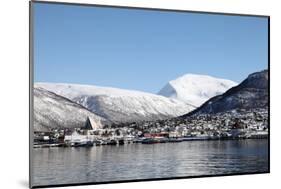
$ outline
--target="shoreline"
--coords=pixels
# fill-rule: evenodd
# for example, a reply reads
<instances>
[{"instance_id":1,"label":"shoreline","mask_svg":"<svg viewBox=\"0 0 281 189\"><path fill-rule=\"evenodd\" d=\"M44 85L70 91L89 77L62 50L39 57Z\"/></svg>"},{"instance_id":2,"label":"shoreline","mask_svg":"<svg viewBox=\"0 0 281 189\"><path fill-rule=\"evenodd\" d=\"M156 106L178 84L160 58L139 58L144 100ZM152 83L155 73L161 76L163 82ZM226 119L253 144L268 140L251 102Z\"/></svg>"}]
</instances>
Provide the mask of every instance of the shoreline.
<instances>
[{"instance_id":1,"label":"shoreline","mask_svg":"<svg viewBox=\"0 0 281 189\"><path fill-rule=\"evenodd\" d=\"M141 144L148 145L166 143L178 143L182 142L203 141L216 141L237 140L263 140L268 139L268 136L264 136L262 137L252 137L248 138L242 137L234 137L236 138L231 137L227 138L228 137L220 138L208 138L188 137L169 138L161 139L148 138L141 140L143 141L135 141L125 142L120 144L117 142L106 143L102 144L98 144L94 142L78 143L73 145L65 143L66 142L56 143L35 144L33 144L33 148L52 148L56 147L71 148L77 148L84 147L88 148L102 146L119 146L135 144Z\"/></svg>"}]
</instances>

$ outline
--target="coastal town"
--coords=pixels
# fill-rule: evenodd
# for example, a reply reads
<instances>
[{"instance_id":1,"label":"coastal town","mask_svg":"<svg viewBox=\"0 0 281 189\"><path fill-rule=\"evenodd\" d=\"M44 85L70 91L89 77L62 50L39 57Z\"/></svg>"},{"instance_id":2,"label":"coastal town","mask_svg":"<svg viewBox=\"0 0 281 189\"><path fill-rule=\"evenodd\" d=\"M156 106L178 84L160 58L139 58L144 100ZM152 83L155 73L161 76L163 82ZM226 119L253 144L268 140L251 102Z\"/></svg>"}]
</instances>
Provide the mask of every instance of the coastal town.
<instances>
[{"instance_id":1,"label":"coastal town","mask_svg":"<svg viewBox=\"0 0 281 189\"><path fill-rule=\"evenodd\" d=\"M165 120L124 123L106 125L102 128L98 129L93 129L90 119L85 120L85 126L81 128L67 129L53 129L47 132L34 132L34 148L47 147L87 147L105 145L120 145L137 143L146 144L151 144L171 142L177 142L203 140L222 140L245 139L261 139L268 138L268 110L264 109L246 110L240 109L227 112L210 115L211 114L203 114L186 118L176 118Z\"/></svg>"}]
</instances>

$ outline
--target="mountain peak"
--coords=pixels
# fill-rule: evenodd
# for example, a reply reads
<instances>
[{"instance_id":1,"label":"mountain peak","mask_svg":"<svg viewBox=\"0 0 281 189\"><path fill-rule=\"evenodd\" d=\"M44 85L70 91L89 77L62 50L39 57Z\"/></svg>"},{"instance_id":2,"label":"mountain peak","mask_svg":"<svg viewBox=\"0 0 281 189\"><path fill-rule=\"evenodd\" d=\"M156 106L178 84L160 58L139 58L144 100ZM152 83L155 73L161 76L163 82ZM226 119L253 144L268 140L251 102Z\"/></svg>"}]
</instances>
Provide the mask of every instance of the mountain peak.
<instances>
[{"instance_id":1,"label":"mountain peak","mask_svg":"<svg viewBox=\"0 0 281 189\"><path fill-rule=\"evenodd\" d=\"M234 81L214 77L207 75L202 75L189 73L184 75L174 80L170 81L160 90L158 94L167 97L185 102L191 104L195 106L199 106L212 97L221 94L238 83L232 82Z\"/></svg>"},{"instance_id":2,"label":"mountain peak","mask_svg":"<svg viewBox=\"0 0 281 189\"><path fill-rule=\"evenodd\" d=\"M243 81L241 85L243 85L245 87L247 86L249 88L256 88L263 89L268 87L268 70L264 70L262 71L253 73L248 76L246 80Z\"/></svg>"}]
</instances>

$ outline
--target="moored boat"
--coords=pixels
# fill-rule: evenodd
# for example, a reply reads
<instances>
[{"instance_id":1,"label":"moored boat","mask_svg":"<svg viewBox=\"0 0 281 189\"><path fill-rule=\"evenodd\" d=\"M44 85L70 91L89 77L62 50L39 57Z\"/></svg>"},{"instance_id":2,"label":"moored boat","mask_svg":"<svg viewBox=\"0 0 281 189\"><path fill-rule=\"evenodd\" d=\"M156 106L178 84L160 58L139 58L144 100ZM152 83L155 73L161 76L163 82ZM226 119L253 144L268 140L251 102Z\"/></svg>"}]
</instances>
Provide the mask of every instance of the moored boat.
<instances>
[{"instance_id":1,"label":"moored boat","mask_svg":"<svg viewBox=\"0 0 281 189\"><path fill-rule=\"evenodd\" d=\"M147 138L143 139L141 143L144 144L153 144L158 143L158 141L152 138Z\"/></svg>"},{"instance_id":2,"label":"moored boat","mask_svg":"<svg viewBox=\"0 0 281 189\"><path fill-rule=\"evenodd\" d=\"M169 137L168 142L182 142L184 140L181 138L170 138Z\"/></svg>"}]
</instances>

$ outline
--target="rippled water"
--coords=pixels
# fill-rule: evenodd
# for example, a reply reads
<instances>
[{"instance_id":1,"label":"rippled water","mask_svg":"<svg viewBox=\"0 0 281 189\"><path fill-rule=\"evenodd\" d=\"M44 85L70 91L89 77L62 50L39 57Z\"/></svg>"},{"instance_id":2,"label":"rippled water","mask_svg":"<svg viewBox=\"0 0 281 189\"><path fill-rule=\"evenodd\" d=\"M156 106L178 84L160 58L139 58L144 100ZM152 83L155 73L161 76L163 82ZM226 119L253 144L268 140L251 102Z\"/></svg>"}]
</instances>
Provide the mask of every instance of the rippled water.
<instances>
[{"instance_id":1,"label":"rippled water","mask_svg":"<svg viewBox=\"0 0 281 189\"><path fill-rule=\"evenodd\" d=\"M33 149L33 177L34 185L42 185L63 184L93 182L97 182L142 179L190 176L242 173L259 172L268 172L268 140L230 140L228 141L192 141L177 143L166 143L149 145L139 144L135 144L120 146L101 146L89 148L51 148Z\"/></svg>"}]
</instances>

